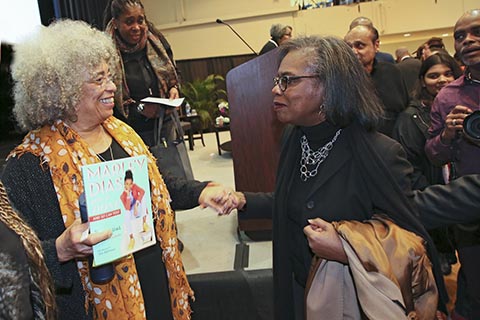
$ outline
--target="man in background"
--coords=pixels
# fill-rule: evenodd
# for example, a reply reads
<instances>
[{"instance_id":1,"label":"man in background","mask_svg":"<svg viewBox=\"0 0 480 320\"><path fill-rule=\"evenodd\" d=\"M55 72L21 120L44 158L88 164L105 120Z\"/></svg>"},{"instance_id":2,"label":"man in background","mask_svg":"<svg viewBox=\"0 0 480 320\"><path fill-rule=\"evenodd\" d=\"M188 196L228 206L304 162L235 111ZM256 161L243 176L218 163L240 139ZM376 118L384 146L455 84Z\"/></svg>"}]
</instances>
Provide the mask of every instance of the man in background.
<instances>
[{"instance_id":1,"label":"man in background","mask_svg":"<svg viewBox=\"0 0 480 320\"><path fill-rule=\"evenodd\" d=\"M344 39L353 50L363 65L365 70L371 77L373 81L378 95L383 103L385 112L385 118L378 131L391 136L394 124L399 113L405 109L409 100L408 93L401 74L394 64L384 62L376 60L376 54L379 47L378 31L373 27L369 25L358 25L350 30L346 35Z\"/></svg>"},{"instance_id":2,"label":"man in background","mask_svg":"<svg viewBox=\"0 0 480 320\"><path fill-rule=\"evenodd\" d=\"M365 17L356 17L351 23L349 27L349 30L351 30L355 27L360 25L371 26L369 27L374 27L373 23L369 18ZM375 56L378 61L393 63L395 63L395 61L392 55L386 52L377 51ZM377 39L379 39L379 36L377 31Z\"/></svg>"},{"instance_id":3,"label":"man in background","mask_svg":"<svg viewBox=\"0 0 480 320\"><path fill-rule=\"evenodd\" d=\"M425 150L432 163L439 165L451 163L454 169L451 174L453 178L480 173L480 164L478 160L480 156L480 146L474 139L470 138L468 132L478 130L477 125L468 130L464 122L465 118L473 112L480 110L480 9L475 9L467 12L459 18L454 28L454 43L456 54L466 67L463 75L442 89L436 97L431 109L431 126L429 130L431 137L427 142ZM455 226L455 240L461 265L459 276L463 275L465 279L465 293L459 287L455 309L452 319L480 319L480 220L472 224Z\"/></svg>"},{"instance_id":4,"label":"man in background","mask_svg":"<svg viewBox=\"0 0 480 320\"><path fill-rule=\"evenodd\" d=\"M291 26L280 24L273 24L270 29L270 33L271 39L264 45L259 54L261 55L276 48L283 42L291 38L292 36L293 29Z\"/></svg>"}]
</instances>

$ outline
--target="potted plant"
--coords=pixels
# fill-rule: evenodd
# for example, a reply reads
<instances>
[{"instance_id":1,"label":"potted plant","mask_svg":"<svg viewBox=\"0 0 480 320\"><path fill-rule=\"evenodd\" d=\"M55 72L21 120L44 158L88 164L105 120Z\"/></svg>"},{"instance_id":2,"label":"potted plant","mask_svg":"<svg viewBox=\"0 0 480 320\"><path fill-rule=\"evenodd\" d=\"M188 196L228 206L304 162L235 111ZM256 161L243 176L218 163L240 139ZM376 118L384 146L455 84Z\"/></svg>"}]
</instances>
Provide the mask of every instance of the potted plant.
<instances>
[{"instance_id":1,"label":"potted plant","mask_svg":"<svg viewBox=\"0 0 480 320\"><path fill-rule=\"evenodd\" d=\"M230 123L229 112L229 105L227 101L223 101L218 104L218 110L220 115L215 119L215 122L217 126L223 126L224 124L228 124Z\"/></svg>"},{"instance_id":2,"label":"potted plant","mask_svg":"<svg viewBox=\"0 0 480 320\"><path fill-rule=\"evenodd\" d=\"M213 119L215 119L219 113L218 104L221 102L226 101L226 91L218 86L225 81L221 75L215 74L210 74L203 80L199 79L186 83L182 87L181 92L187 102L192 110L195 109L200 118L203 129L210 128L213 123Z\"/></svg>"}]
</instances>

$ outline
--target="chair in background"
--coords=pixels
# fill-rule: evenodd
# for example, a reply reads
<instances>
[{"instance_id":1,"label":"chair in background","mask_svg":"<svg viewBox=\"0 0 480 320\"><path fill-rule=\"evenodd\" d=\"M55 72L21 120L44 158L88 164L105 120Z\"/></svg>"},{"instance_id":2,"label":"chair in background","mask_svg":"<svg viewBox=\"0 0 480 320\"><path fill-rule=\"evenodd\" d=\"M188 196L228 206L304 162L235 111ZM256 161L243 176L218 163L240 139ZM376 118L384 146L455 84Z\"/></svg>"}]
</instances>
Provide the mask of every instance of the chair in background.
<instances>
[{"instance_id":1,"label":"chair in background","mask_svg":"<svg viewBox=\"0 0 480 320\"><path fill-rule=\"evenodd\" d=\"M194 146L192 128L191 130L192 126L191 123L187 121L180 121L180 123L182 127L182 129L187 137L188 137L189 147L190 150L194 150Z\"/></svg>"},{"instance_id":2,"label":"chair in background","mask_svg":"<svg viewBox=\"0 0 480 320\"><path fill-rule=\"evenodd\" d=\"M203 135L203 131L202 124L198 115L193 115L181 115L180 118L182 126L186 135L188 135L190 150L194 150L194 140L201 140L203 146L205 146Z\"/></svg>"},{"instance_id":3,"label":"chair in background","mask_svg":"<svg viewBox=\"0 0 480 320\"><path fill-rule=\"evenodd\" d=\"M205 144L203 134L203 129L202 124L199 119L198 116L194 116L194 117L198 117L191 120L192 127L192 132L193 140L201 140L203 146L205 147Z\"/></svg>"}]
</instances>

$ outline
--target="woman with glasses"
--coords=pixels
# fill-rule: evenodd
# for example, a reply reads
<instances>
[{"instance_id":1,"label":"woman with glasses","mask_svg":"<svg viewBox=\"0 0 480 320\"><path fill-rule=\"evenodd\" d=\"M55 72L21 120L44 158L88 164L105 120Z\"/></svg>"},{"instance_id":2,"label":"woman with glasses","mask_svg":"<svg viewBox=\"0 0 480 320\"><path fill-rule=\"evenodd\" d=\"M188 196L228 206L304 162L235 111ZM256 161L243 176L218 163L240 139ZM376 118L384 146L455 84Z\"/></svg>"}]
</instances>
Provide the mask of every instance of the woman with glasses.
<instances>
[{"instance_id":1,"label":"woman with glasses","mask_svg":"<svg viewBox=\"0 0 480 320\"><path fill-rule=\"evenodd\" d=\"M353 52L344 41L333 37L300 37L289 41L280 46L280 63L272 91L274 96L273 109L281 122L289 124L284 132L274 193L236 193L243 198L239 214L249 219L273 217L273 256L275 311L275 319L304 319L304 297L313 256L327 262L334 262L342 266L349 266L352 262L345 246L345 240L351 244L360 239L354 248L368 271L390 270L382 275L389 279L396 279L397 290L402 292L398 305L391 305L396 298L374 303L374 309L386 311L386 318L397 319L392 310L402 317L416 313L429 320L435 316L438 296L435 281L439 289L442 307L446 299L443 281L432 242L418 217L415 205L422 209L422 222L432 228L453 219L441 211L448 202L437 204L441 200L433 195L440 194L438 189L412 196L409 176L412 169L400 144L375 130L384 113L370 80ZM369 311L363 299L357 306L359 296L331 296L347 285L339 278L330 283L327 276L325 280L325 296L315 301L323 313L319 319L342 319L351 311L356 314L352 319L359 319L361 313ZM392 232L383 218L371 219L376 212L385 215L403 230L403 235ZM416 248L399 245L407 235L426 240L426 247L420 239ZM380 225L386 227L376 235L371 237L372 227ZM378 241L392 244L380 251L375 250ZM374 284L367 292L367 297L381 289ZM433 273L425 251L434 263ZM377 260L379 251L385 259ZM365 225L355 222L369 220Z\"/></svg>"},{"instance_id":2,"label":"woman with glasses","mask_svg":"<svg viewBox=\"0 0 480 320\"><path fill-rule=\"evenodd\" d=\"M59 319L190 319L190 298L193 294L186 277L178 247L173 209L188 209L199 205L212 207L220 213L228 213L233 207L229 189L214 183L181 180L160 174L153 157L140 137L128 126L113 116L114 100L117 87L112 79L116 79L118 57L111 38L83 22L64 20L44 28L33 38L16 46L14 63L12 67L14 84L15 102L14 111L17 122L23 129L30 130L20 145L11 152L2 179L9 197L13 205L38 234L45 254L47 266L54 280ZM83 190L81 171L83 165L129 157L145 154L148 162L148 173L151 189L151 202L157 244L113 262L115 276L105 284L93 283L89 275L88 257L92 255L92 246L110 237L111 231L88 234L88 224L79 222L79 197Z\"/></svg>"}]
</instances>

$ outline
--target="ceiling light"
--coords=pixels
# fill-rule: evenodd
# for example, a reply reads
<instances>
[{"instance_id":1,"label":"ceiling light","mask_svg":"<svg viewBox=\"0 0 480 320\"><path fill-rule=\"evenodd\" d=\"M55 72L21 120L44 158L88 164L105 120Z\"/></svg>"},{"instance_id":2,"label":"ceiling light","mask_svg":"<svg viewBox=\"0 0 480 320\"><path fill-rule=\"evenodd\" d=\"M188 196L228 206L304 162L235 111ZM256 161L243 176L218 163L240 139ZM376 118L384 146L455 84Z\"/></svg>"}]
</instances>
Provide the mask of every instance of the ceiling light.
<instances>
[{"instance_id":1,"label":"ceiling light","mask_svg":"<svg viewBox=\"0 0 480 320\"><path fill-rule=\"evenodd\" d=\"M412 35L410 33L406 33L402 36L406 37L410 37Z\"/></svg>"},{"instance_id":2,"label":"ceiling light","mask_svg":"<svg viewBox=\"0 0 480 320\"><path fill-rule=\"evenodd\" d=\"M447 37L450 35L448 33L444 33L443 35L442 33L442 37Z\"/></svg>"}]
</instances>

